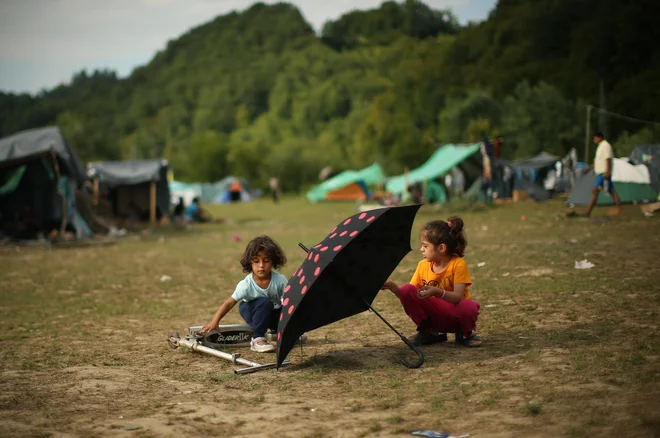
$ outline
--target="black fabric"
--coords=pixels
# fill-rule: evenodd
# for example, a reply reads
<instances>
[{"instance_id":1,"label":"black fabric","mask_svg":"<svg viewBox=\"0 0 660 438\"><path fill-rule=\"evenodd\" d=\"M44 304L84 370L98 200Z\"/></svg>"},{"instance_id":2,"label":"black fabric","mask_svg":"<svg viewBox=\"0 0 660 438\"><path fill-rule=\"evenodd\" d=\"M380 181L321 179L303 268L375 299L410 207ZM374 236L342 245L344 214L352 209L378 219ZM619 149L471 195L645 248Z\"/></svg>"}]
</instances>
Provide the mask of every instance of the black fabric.
<instances>
[{"instance_id":1,"label":"black fabric","mask_svg":"<svg viewBox=\"0 0 660 438\"><path fill-rule=\"evenodd\" d=\"M420 204L401 207L381 208L357 214L343 221L320 243L311 248L305 260L290 279L285 289L282 311L278 328L277 361L280 366L299 337L304 333L367 310L364 300L371 304L393 270L410 251L411 228Z\"/></svg>"},{"instance_id":2,"label":"black fabric","mask_svg":"<svg viewBox=\"0 0 660 438\"><path fill-rule=\"evenodd\" d=\"M88 167L88 176L93 179L99 178L99 182L110 188L137 184L154 181L167 180L167 169L169 165L167 160L137 160L133 161L124 161L104 162L90 163ZM165 168L165 173L161 172Z\"/></svg>"}]
</instances>

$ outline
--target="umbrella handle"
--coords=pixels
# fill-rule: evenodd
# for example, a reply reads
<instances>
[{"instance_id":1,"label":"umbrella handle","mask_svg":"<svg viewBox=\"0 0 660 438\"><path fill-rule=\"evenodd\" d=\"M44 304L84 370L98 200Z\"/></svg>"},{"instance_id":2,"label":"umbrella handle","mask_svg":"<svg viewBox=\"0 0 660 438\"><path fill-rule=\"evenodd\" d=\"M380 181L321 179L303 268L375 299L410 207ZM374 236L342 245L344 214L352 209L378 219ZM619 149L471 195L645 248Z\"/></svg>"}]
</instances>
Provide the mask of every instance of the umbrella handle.
<instances>
[{"instance_id":1,"label":"umbrella handle","mask_svg":"<svg viewBox=\"0 0 660 438\"><path fill-rule=\"evenodd\" d=\"M406 359L400 359L401 363L405 366L410 369L419 368L423 364L425 359L423 354L421 350L408 339L401 335L400 336L404 343L416 353L418 357L417 361L413 363L408 362Z\"/></svg>"}]
</instances>

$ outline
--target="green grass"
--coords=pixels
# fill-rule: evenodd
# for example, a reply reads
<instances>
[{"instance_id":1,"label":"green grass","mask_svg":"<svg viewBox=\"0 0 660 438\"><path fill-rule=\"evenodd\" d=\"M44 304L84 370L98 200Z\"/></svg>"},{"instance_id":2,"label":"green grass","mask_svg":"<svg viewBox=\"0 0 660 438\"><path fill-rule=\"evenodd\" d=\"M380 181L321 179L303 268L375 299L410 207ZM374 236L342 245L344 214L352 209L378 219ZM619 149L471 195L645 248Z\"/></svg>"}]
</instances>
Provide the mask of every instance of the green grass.
<instances>
[{"instance_id":1,"label":"green grass","mask_svg":"<svg viewBox=\"0 0 660 438\"><path fill-rule=\"evenodd\" d=\"M180 349L168 349L165 335L173 329L184 335L188 326L206 324L243 275L238 261L248 240L258 234L269 234L282 245L290 261L281 271L289 277L305 256L297 244L314 245L344 218L357 212L353 203L310 204L289 197L276 207L268 201L210 207L215 215L229 218L231 223L199 226L183 231L155 227L150 235L131 235L110 246L46 250L42 247L0 248L0 419L5 425L3 436L32 436L52 434L99 435L128 424L143 424L142 435L228 436L264 433L259 425L268 420L268 434L289 436L373 436L384 432L382 424L399 431L436 428L458 434L513 436L651 436L657 430L660 407L660 345L656 339L660 301L660 230L657 217L644 218L637 207L629 206L623 216L608 218L598 209L594 220L563 218L561 202L479 208L423 207L418 214L411 244L414 250L391 276L400 283L409 281L418 260L418 229L428 220L447 217L457 212L465 219L469 243L466 257L473 279L472 294L482 307L477 329L485 341L482 349L457 348L453 342L423 348L427 360L421 369L407 370L399 362L408 349L374 314L364 313L311 332L303 351L296 347L290 354L291 367L236 377L232 363ZM413 334L415 328L391 293L381 293L373 304L403 334ZM573 262L587 258L597 266L589 270L575 270ZM273 359L240 349L245 358L264 362ZM242 322L237 310L226 316L226 323ZM160 282L161 275L171 275L172 281Z\"/></svg>"}]
</instances>

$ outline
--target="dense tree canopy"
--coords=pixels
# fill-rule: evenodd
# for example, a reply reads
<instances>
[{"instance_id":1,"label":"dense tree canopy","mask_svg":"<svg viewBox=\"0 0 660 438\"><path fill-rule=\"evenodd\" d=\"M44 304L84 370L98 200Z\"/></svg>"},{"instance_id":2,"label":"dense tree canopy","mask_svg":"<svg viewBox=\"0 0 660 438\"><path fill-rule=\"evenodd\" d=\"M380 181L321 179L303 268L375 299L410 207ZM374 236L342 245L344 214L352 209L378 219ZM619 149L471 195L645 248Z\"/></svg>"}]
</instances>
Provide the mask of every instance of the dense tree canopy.
<instances>
[{"instance_id":1,"label":"dense tree canopy","mask_svg":"<svg viewBox=\"0 0 660 438\"><path fill-rule=\"evenodd\" d=\"M319 37L294 6L283 3L272 5L256 4L242 12L220 16L170 42L149 63L122 80L112 71L79 72L69 83L33 96L0 93L0 137L32 127L58 124L82 161L165 157L172 163L177 180L214 181L232 173L262 184L272 175L280 176L285 190L297 190L315 180L320 168L330 165L337 169L365 166L377 159L389 173L400 173L404 166L414 167L424 161L438 144L478 141L485 135L503 135L507 143L502 153L510 159L524 158L542 150L561 155L573 147L584 148L585 104L598 105L601 86L609 110L646 120L660 120L660 49L660 31L654 20L652 0L625 2L617 0L500 0L487 21L460 27L451 11L436 11L418 0L386 1L378 9L351 12L325 25ZM621 156L637 143L660 140L657 126L609 118L606 129ZM594 112L591 126L597 126L598 117Z\"/></svg>"}]
</instances>

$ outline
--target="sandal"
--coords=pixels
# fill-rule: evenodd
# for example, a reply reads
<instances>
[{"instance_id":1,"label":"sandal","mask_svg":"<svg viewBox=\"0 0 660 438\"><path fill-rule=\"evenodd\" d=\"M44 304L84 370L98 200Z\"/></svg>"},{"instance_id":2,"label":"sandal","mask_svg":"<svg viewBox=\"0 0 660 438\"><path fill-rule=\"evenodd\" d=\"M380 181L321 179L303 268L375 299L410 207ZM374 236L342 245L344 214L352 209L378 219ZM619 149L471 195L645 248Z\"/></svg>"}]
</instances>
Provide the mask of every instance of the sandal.
<instances>
[{"instance_id":1,"label":"sandal","mask_svg":"<svg viewBox=\"0 0 660 438\"><path fill-rule=\"evenodd\" d=\"M483 341L473 330L467 337L460 333L456 333L456 343L460 344L464 346L473 348L481 346Z\"/></svg>"},{"instance_id":2,"label":"sandal","mask_svg":"<svg viewBox=\"0 0 660 438\"><path fill-rule=\"evenodd\" d=\"M410 340L413 344L417 346L428 345L445 342L447 341L447 333L433 334L426 331L420 331L414 336Z\"/></svg>"}]
</instances>

